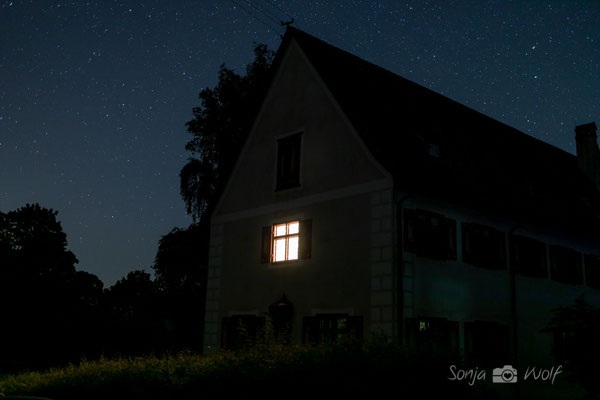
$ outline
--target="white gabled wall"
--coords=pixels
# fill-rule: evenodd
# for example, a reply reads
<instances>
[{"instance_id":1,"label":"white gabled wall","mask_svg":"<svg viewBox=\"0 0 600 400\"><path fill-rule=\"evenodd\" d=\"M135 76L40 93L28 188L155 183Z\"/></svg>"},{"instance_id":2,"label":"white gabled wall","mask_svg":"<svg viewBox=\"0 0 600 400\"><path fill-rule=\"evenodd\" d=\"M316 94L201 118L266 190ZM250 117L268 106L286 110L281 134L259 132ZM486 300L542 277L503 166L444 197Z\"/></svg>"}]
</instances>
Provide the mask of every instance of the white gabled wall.
<instances>
[{"instance_id":1,"label":"white gabled wall","mask_svg":"<svg viewBox=\"0 0 600 400\"><path fill-rule=\"evenodd\" d=\"M295 308L293 337L296 342L301 340L302 317L324 312L343 312L364 317L364 334L374 331L391 332L391 248L392 178L374 159L296 42L292 40L285 54L227 186L212 217L205 337L205 352L213 352L220 344L222 318L235 314L263 314L284 292ZM261 264L260 259L262 227L297 219L312 219L312 258L282 265ZM302 131L301 168L301 187L275 192L277 137ZM376 318L372 329L371 318Z\"/></svg>"}]
</instances>

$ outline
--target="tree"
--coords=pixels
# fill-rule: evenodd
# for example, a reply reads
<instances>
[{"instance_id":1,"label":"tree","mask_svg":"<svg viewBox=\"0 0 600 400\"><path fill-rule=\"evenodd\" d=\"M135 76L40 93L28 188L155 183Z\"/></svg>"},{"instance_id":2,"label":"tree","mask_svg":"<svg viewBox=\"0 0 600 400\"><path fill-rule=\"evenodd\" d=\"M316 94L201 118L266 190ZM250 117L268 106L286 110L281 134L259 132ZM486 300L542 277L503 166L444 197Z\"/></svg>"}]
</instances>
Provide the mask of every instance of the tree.
<instances>
[{"instance_id":1,"label":"tree","mask_svg":"<svg viewBox=\"0 0 600 400\"><path fill-rule=\"evenodd\" d=\"M201 349L202 344L207 272L209 231L208 226L208 219L204 218L201 222L191 225L186 229L175 228L161 238L153 267L155 273L157 285L161 292L161 298L165 307L165 317L171 332L172 345L178 349L185 348Z\"/></svg>"},{"instance_id":2,"label":"tree","mask_svg":"<svg viewBox=\"0 0 600 400\"><path fill-rule=\"evenodd\" d=\"M187 229L174 228L160 239L158 248L153 267L157 284L162 291L169 293L193 292L204 286L206 267L206 262L208 250L208 234L205 222L190 225Z\"/></svg>"},{"instance_id":3,"label":"tree","mask_svg":"<svg viewBox=\"0 0 600 400\"><path fill-rule=\"evenodd\" d=\"M103 353L108 354L125 354L130 355L161 351L165 348L164 306L156 282L152 280L150 274L142 270L136 270L129 273L104 292L103 301L105 332Z\"/></svg>"},{"instance_id":4,"label":"tree","mask_svg":"<svg viewBox=\"0 0 600 400\"><path fill-rule=\"evenodd\" d=\"M93 331L90 316L94 315L102 292L102 282L92 274L75 270L75 264L79 261L67 247L67 237L56 217L59 212L40 207L40 204L28 205L7 213L0 212L0 303L2 307L2 332L4 340L0 345L0 360L8 364L16 362L26 363L30 366L68 360L88 350L81 336Z\"/></svg>"},{"instance_id":5,"label":"tree","mask_svg":"<svg viewBox=\"0 0 600 400\"><path fill-rule=\"evenodd\" d=\"M232 170L264 96L270 77L270 68L275 54L263 44L256 44L254 48L255 60L246 67L246 76L240 76L223 64L220 68L218 83L214 89L205 88L200 93L201 106L193 109L194 119L186 123L188 131L194 136L187 144L185 148L193 154L180 172L180 192L186 204L187 211L197 222L204 215L209 215Z\"/></svg>"},{"instance_id":6,"label":"tree","mask_svg":"<svg viewBox=\"0 0 600 400\"><path fill-rule=\"evenodd\" d=\"M15 279L26 279L43 280L49 277L69 276L75 273L75 265L78 261L73 253L67 249L67 242L66 235L62 230L61 224L56 219L57 211L43 208L38 204L28 205L3 215L0 211L0 249L3 249L4 265L0 273L9 274Z\"/></svg>"}]
</instances>

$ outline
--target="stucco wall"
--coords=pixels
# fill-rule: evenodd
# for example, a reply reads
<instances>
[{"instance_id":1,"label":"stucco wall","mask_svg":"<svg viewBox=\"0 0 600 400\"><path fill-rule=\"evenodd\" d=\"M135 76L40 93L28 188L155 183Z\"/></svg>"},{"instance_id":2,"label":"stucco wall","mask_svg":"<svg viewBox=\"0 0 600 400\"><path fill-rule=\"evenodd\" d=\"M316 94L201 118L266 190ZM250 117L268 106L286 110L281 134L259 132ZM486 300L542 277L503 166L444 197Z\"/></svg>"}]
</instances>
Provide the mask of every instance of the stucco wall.
<instances>
[{"instance_id":1,"label":"stucco wall","mask_svg":"<svg viewBox=\"0 0 600 400\"><path fill-rule=\"evenodd\" d=\"M212 218L211 238L205 333L205 352L213 352L219 345L222 318L235 314L264 315L270 305L284 294L294 304L293 339L298 343L301 339L302 317L323 313L345 313L364 317L364 332L378 331L391 332L392 204L392 179L373 159L295 43L291 43L227 187ZM312 219L312 257L308 259L277 264L261 264L261 228L297 219ZM277 192L275 186L277 137L302 131L300 187ZM372 328L371 317L376 321Z\"/></svg>"},{"instance_id":2,"label":"stucco wall","mask_svg":"<svg viewBox=\"0 0 600 400\"><path fill-rule=\"evenodd\" d=\"M471 265L462 261L461 222L475 222L493 227L508 234L516 225L512 223L451 206L441 204L431 200L411 199L403 205L408 208L421 208L440 213L455 220L457 224L457 259L453 261L437 261L416 256L408 252L403 252L404 272L404 317L440 317L459 322L462 338L464 322L477 320L503 323L509 326L511 321L510 280L508 270L492 270ZM521 362L539 365L552 365L553 359L551 352L553 340L551 333L540 331L546 327L552 316L551 310L558 307L573 305L576 299L582 295L590 304L600 305L600 291L585 286L561 283L548 278L533 278L517 274L515 278L517 321L519 336L518 352ZM528 227L518 226L514 234L527 236L546 244L556 244L566 246L583 253L599 252L600 248L594 248L562 233Z\"/></svg>"},{"instance_id":3,"label":"stucco wall","mask_svg":"<svg viewBox=\"0 0 600 400\"><path fill-rule=\"evenodd\" d=\"M236 167L225 192L221 199L215 215L219 216L314 195L387 177L386 173L375 164L357 135L352 132L351 127L297 45L293 41L285 55L278 73ZM277 137L302 131L300 189L275 192Z\"/></svg>"}]
</instances>

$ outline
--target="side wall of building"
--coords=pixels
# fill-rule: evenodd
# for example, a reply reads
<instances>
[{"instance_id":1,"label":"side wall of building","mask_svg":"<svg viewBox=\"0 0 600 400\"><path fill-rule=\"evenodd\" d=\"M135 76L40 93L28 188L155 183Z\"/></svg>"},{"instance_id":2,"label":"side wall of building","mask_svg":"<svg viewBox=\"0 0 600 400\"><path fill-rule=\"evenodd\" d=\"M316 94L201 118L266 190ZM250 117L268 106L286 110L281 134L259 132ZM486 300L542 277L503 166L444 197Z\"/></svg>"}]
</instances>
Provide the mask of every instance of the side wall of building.
<instances>
[{"instance_id":1,"label":"side wall of building","mask_svg":"<svg viewBox=\"0 0 600 400\"><path fill-rule=\"evenodd\" d=\"M456 223L456 258L451 260L435 260L404 250L402 254L403 264L403 290L404 317L417 319L440 318L458 323L460 349L465 352L465 324L479 321L496 323L510 329L512 321L511 282L508 265L501 269L492 269L474 265L463 260L463 223L475 223L485 225L504 233L508 255L509 247L508 232L534 239L545 245L547 254L550 245L563 246L577 251L583 258L584 254L600 254L600 247L568 236L562 233L522 226L471 211L441 204L435 201L412 198L403 203L402 208L428 210L447 217ZM552 347L554 343L552 332L544 331L553 316L552 309L573 305L577 299L584 298L589 304L600 306L600 291L586 285L584 272L581 284L571 284L559 282L552 278L549 257L546 256L547 277L530 277L516 273L514 288L517 320L518 340L517 347L520 361L532 365L553 365ZM506 354L506 360L497 360L498 366L510 360L510 354Z\"/></svg>"}]
</instances>

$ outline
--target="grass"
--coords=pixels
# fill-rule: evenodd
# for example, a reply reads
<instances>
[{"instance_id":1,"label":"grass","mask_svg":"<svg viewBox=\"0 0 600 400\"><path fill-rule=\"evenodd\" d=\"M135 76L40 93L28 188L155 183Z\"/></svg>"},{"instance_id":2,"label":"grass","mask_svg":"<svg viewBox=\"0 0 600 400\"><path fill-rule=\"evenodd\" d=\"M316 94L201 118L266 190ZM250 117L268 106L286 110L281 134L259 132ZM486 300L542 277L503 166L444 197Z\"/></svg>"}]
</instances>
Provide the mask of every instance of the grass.
<instances>
[{"instance_id":1,"label":"grass","mask_svg":"<svg viewBox=\"0 0 600 400\"><path fill-rule=\"evenodd\" d=\"M426 397L439 395L471 399L476 398L489 398L484 386L477 388L448 382L448 360L444 357L415 353L391 344L372 342L356 342L335 345L314 347L302 346L260 345L237 353L223 351L211 356L203 356L189 352L159 357L154 356L83 361L76 365L39 372L30 372L0 377L0 391L6 394L42 396L60 400L77 399L160 399L164 398L193 399L214 395L242 395L257 394L264 398L299 397L310 396L333 388L340 395L364 396L383 395L389 389L406 393L418 393Z\"/></svg>"}]
</instances>

